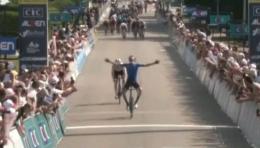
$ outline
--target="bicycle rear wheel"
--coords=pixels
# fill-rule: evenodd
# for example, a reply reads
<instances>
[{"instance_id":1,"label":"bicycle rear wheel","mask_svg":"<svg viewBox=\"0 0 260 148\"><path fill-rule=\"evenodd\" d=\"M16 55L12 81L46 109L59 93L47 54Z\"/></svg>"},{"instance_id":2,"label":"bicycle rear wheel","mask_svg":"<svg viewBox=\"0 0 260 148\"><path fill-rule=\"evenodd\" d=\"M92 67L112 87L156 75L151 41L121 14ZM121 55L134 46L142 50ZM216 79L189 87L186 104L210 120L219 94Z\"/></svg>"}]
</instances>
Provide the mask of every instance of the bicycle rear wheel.
<instances>
[{"instance_id":1,"label":"bicycle rear wheel","mask_svg":"<svg viewBox=\"0 0 260 148\"><path fill-rule=\"evenodd\" d=\"M134 99L131 93L130 95L129 102L129 106L130 118L133 118L134 102Z\"/></svg>"}]
</instances>

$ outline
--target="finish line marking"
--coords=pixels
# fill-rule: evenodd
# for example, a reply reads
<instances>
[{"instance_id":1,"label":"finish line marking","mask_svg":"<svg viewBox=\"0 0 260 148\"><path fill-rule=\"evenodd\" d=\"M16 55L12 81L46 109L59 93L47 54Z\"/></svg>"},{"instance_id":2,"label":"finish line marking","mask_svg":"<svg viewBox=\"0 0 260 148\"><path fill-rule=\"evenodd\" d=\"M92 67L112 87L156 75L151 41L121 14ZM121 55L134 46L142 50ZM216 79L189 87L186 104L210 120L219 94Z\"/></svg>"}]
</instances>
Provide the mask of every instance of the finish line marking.
<instances>
[{"instance_id":1,"label":"finish line marking","mask_svg":"<svg viewBox=\"0 0 260 148\"><path fill-rule=\"evenodd\" d=\"M70 126L65 129L69 130L73 130L88 129L103 129L120 128L174 128L179 129L183 128L188 129L192 129L196 130L196 129L200 130L204 130L221 129L236 129L240 128L238 126L220 125L189 125L171 124L135 124L131 125L98 125L80 126Z\"/></svg>"}]
</instances>

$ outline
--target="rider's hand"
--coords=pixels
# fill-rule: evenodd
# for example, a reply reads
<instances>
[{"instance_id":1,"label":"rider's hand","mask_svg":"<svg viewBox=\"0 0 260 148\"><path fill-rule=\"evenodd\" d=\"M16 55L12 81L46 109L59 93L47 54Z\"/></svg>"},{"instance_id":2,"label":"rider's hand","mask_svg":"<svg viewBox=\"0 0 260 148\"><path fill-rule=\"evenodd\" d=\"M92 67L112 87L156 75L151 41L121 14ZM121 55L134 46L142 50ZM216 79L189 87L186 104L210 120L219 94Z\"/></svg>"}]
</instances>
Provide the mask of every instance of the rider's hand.
<instances>
[{"instance_id":1,"label":"rider's hand","mask_svg":"<svg viewBox=\"0 0 260 148\"><path fill-rule=\"evenodd\" d=\"M153 63L158 64L161 62L159 60L154 60L156 61Z\"/></svg>"},{"instance_id":2,"label":"rider's hand","mask_svg":"<svg viewBox=\"0 0 260 148\"><path fill-rule=\"evenodd\" d=\"M109 62L111 61L107 58L105 58L105 62Z\"/></svg>"}]
</instances>

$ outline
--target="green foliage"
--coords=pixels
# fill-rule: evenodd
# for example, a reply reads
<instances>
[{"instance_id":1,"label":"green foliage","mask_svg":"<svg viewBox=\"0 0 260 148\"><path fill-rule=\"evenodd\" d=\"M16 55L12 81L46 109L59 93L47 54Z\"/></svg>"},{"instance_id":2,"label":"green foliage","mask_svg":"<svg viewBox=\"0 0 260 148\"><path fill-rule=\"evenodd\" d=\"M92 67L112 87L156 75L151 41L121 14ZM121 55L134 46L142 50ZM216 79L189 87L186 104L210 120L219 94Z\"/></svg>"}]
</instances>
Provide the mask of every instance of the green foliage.
<instances>
[{"instance_id":1,"label":"green foliage","mask_svg":"<svg viewBox=\"0 0 260 148\"><path fill-rule=\"evenodd\" d=\"M18 0L9 0L11 5L18 5Z\"/></svg>"},{"instance_id":2,"label":"green foliage","mask_svg":"<svg viewBox=\"0 0 260 148\"><path fill-rule=\"evenodd\" d=\"M8 7L4 10L6 11L0 11L0 35L3 35L16 36L18 32L18 7L12 6L13 7Z\"/></svg>"},{"instance_id":3,"label":"green foliage","mask_svg":"<svg viewBox=\"0 0 260 148\"><path fill-rule=\"evenodd\" d=\"M81 0L55 0L51 2L49 2L48 7L49 5L49 10L61 10L65 7L71 5L77 5L79 4Z\"/></svg>"},{"instance_id":4,"label":"green foliage","mask_svg":"<svg viewBox=\"0 0 260 148\"><path fill-rule=\"evenodd\" d=\"M233 14L234 19L242 19L243 11L243 0L219 0L220 8L220 12L229 12ZM211 8L212 12L216 12L217 2L217 0L184 0L185 4L190 5L198 5L207 6Z\"/></svg>"}]
</instances>

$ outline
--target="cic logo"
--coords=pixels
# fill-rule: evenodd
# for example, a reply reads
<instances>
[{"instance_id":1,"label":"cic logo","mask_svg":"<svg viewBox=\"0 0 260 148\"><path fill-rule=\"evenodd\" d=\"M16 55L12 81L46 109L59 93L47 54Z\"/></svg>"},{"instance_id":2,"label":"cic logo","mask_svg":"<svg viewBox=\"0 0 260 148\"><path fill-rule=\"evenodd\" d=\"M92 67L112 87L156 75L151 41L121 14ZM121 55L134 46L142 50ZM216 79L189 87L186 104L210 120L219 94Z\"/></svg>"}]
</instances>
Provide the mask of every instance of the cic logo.
<instances>
[{"instance_id":1,"label":"cic logo","mask_svg":"<svg viewBox=\"0 0 260 148\"><path fill-rule=\"evenodd\" d=\"M256 16L254 17L258 16L256 17L260 16L260 6L254 6L253 9L253 16Z\"/></svg>"},{"instance_id":2,"label":"cic logo","mask_svg":"<svg viewBox=\"0 0 260 148\"><path fill-rule=\"evenodd\" d=\"M31 7L30 8L26 7L27 8L23 8L23 17L28 18L43 18L44 16L44 12L43 8Z\"/></svg>"}]
</instances>

